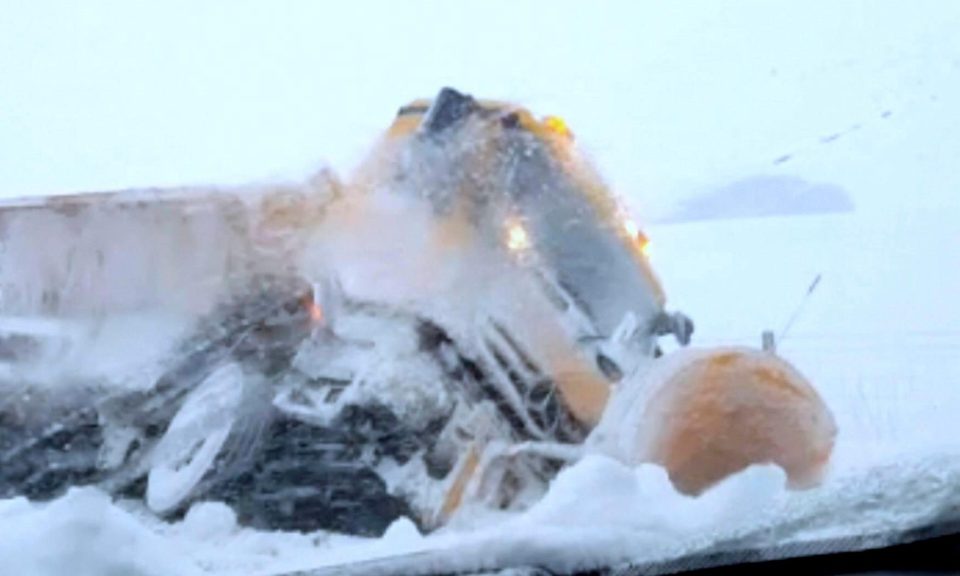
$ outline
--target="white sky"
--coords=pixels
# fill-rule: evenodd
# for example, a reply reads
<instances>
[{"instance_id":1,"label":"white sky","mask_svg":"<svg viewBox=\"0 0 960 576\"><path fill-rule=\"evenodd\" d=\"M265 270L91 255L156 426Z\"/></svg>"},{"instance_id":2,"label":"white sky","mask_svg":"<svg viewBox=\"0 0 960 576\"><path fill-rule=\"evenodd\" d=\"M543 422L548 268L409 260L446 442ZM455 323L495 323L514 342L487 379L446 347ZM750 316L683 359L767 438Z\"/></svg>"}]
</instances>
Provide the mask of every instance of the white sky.
<instances>
[{"instance_id":1,"label":"white sky","mask_svg":"<svg viewBox=\"0 0 960 576\"><path fill-rule=\"evenodd\" d=\"M654 207L668 205L671 198L759 172L776 170L771 161L784 153L806 151L798 157L840 153L815 146L820 137L861 123L867 132L884 110L921 105L937 82L958 86L960 1L739 0L735 2L407 1L115 1L0 1L0 196L190 183L227 183L302 175L324 161L345 172L406 100L435 94L445 84L479 96L517 100L538 112L564 116L613 184L632 199Z\"/></svg>"}]
</instances>

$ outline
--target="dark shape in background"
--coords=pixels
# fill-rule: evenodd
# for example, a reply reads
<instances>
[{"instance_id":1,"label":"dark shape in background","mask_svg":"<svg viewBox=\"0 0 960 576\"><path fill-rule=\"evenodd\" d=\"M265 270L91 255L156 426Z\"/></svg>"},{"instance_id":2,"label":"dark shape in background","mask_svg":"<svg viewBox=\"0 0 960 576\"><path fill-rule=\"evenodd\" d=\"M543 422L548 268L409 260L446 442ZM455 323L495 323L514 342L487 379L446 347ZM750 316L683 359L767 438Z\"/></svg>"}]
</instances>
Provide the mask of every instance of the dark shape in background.
<instances>
[{"instance_id":1,"label":"dark shape in background","mask_svg":"<svg viewBox=\"0 0 960 576\"><path fill-rule=\"evenodd\" d=\"M690 199L680 204L678 208L660 220L665 223L707 220L851 212L855 209L852 200L842 187L832 184L810 182L795 176L757 175L738 180L721 188Z\"/></svg>"}]
</instances>

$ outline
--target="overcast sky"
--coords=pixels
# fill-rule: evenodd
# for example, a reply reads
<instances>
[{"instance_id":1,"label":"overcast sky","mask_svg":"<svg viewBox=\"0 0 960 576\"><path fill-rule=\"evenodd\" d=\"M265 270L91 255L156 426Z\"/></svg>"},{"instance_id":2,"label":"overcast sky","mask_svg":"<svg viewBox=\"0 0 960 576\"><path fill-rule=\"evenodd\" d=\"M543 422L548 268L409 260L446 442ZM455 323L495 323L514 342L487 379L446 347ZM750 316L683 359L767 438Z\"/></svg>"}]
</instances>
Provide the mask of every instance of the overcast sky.
<instances>
[{"instance_id":1,"label":"overcast sky","mask_svg":"<svg viewBox=\"0 0 960 576\"><path fill-rule=\"evenodd\" d=\"M302 176L325 161L344 173L404 101L433 94L446 84L482 97L517 100L539 113L561 114L613 184L633 198L656 206L669 197L768 170L780 155L808 147L827 134L874 122L884 111L919 99L918 83L939 81L924 63L933 49L944 71L956 60L938 48L960 30L960 2L738 0L685 2L445 1L115 1L53 2L0 0L0 195L9 196L137 186L233 182Z\"/></svg>"}]
</instances>

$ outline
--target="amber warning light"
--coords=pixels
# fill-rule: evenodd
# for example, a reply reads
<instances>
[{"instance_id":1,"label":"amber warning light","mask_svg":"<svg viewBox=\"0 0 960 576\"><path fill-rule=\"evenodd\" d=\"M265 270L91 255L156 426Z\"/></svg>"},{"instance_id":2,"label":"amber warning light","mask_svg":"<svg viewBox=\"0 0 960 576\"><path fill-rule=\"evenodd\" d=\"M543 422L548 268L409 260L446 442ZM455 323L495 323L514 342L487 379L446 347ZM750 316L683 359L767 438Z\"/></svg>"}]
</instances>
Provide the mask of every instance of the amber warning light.
<instances>
[{"instance_id":1,"label":"amber warning light","mask_svg":"<svg viewBox=\"0 0 960 576\"><path fill-rule=\"evenodd\" d=\"M311 323L317 325L322 325L325 319L323 309L317 302L313 294L306 294L301 299L301 303L307 312Z\"/></svg>"},{"instance_id":2,"label":"amber warning light","mask_svg":"<svg viewBox=\"0 0 960 576\"><path fill-rule=\"evenodd\" d=\"M514 252L517 252L525 250L530 247L530 238L525 228L518 222L513 222L508 225L507 238L507 245L510 250Z\"/></svg>"},{"instance_id":3,"label":"amber warning light","mask_svg":"<svg viewBox=\"0 0 960 576\"><path fill-rule=\"evenodd\" d=\"M640 229L636 222L629 218L623 218L623 225L624 229L631 240L637 246L639 250L645 257L649 257L649 249L650 243L648 238Z\"/></svg>"}]
</instances>

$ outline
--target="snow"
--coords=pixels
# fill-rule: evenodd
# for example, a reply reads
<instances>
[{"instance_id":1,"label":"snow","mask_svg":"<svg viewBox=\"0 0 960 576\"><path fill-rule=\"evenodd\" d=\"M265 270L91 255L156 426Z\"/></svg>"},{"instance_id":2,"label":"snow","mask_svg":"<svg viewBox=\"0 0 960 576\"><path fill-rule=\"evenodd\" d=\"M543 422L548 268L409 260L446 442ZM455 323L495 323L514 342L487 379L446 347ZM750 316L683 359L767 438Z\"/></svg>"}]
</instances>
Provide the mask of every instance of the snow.
<instances>
[{"instance_id":1,"label":"snow","mask_svg":"<svg viewBox=\"0 0 960 576\"><path fill-rule=\"evenodd\" d=\"M603 455L590 455L561 473L544 499L523 515L490 517L425 536L401 519L379 541L333 535L260 532L238 526L230 509L218 503L197 503L182 521L163 524L142 508L89 489L75 489L51 503L0 500L0 574L268 575L301 569L401 574L529 563L565 571L611 563L663 561L729 542L748 547L882 532L930 522L960 503L952 488L960 481L960 440L955 416L960 408L960 307L953 302L960 289L955 246L960 203L955 165L960 149L956 103L960 94L960 6L942 2L803 2L792 5L745 1L735 4L640 5L628 1L599 10L568 4L511 3L498 8L344 6L341 15L290 2L285 12L268 3L235 9L236 25L219 26L220 11L188 5L162 14L117 6L64 15L38 4L0 26L0 58L5 74L0 116L0 191L6 196L142 185L248 181L269 172L289 174L323 159L348 167L404 100L431 94L444 82L484 96L515 98L537 111L562 113L616 188L626 191L652 242L651 256L673 305L694 317L696 344L759 344L763 329L781 330L802 301L802 312L777 349L814 382L839 421L836 457L823 487L809 492L787 492L779 469L755 466L694 500L675 493L662 470L649 464L631 468ZM138 329L135 321L108 327L101 346L130 353L101 355L100 372L151 348L123 335ZM412 37L427 13L435 36ZM758 194L780 198L771 209L758 209ZM804 292L818 274L822 282L804 303ZM392 11L376 21L367 21L371 12ZM495 28L508 43L486 37ZM366 33L345 40L358 27Z\"/></svg>"},{"instance_id":2,"label":"snow","mask_svg":"<svg viewBox=\"0 0 960 576\"><path fill-rule=\"evenodd\" d=\"M839 433L835 461L823 487L810 492L786 492L781 470L762 466L750 469L694 500L673 491L663 470L647 464L632 469L605 455L591 455L562 472L543 499L525 514L483 518L422 537L407 520L398 521L380 541L321 534L263 533L239 527L228 508L217 503L198 503L181 523L162 524L145 512L92 490L77 490L47 505L9 499L0 505L0 573L60 574L69 564L99 575L116 569L126 574L270 574L307 568L409 574L450 569L480 569L527 562L562 570L629 561L650 562L669 560L727 541L748 547L882 532L929 522L959 503L951 488L960 480L960 449L954 415L960 410L959 369L954 360L960 341L960 312L947 304L957 291L957 274L945 273L943 248L953 236L948 217L929 217L921 229L896 218L879 218L854 214L709 221L653 227L654 264L668 288L672 304L690 313L697 321L696 344L758 344L763 328L779 329L795 309L814 275L823 277L787 336L777 350L812 380L838 419Z\"/></svg>"},{"instance_id":3,"label":"snow","mask_svg":"<svg viewBox=\"0 0 960 576\"><path fill-rule=\"evenodd\" d=\"M22 499L6 500L0 506L0 552L0 574L34 574L38 576L73 574L88 576L131 574L146 576L182 575L189 576L203 574L199 567L181 554L174 543L149 529L133 516L114 505L106 495L93 490L74 490L47 506L33 505Z\"/></svg>"},{"instance_id":4,"label":"snow","mask_svg":"<svg viewBox=\"0 0 960 576\"><path fill-rule=\"evenodd\" d=\"M960 500L952 488L960 479L960 453L916 454L869 474L851 473L837 476L820 491L784 492L784 473L775 467L755 466L695 500L675 493L662 469L647 465L631 468L605 456L590 456L560 474L543 500L525 514L466 531L448 530L424 538L407 519L397 520L378 541L325 534L289 534L261 532L239 527L230 509L219 503L197 503L180 523L160 524L135 507L111 504L107 496L92 489L76 489L49 505L31 504L21 499L4 501L0 507L0 573L63 574L68 566L78 574L176 575L209 574L273 575L305 570L327 573L425 574L458 570L477 570L532 564L555 570L586 569L625 562L659 562L680 558L728 540L746 548L771 546L788 537L797 542L849 536L865 537L931 521Z\"/></svg>"}]
</instances>

